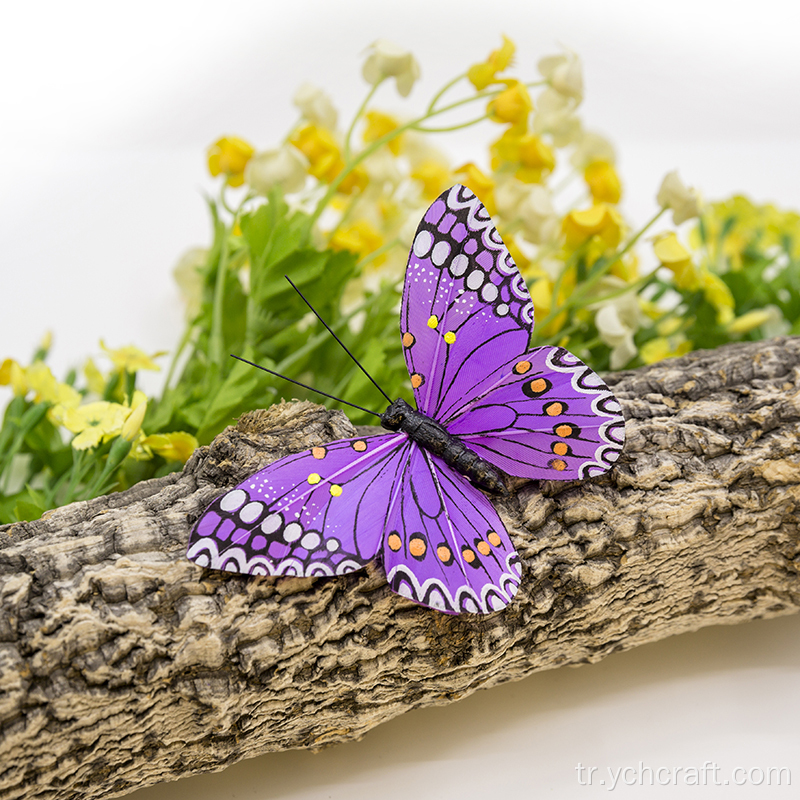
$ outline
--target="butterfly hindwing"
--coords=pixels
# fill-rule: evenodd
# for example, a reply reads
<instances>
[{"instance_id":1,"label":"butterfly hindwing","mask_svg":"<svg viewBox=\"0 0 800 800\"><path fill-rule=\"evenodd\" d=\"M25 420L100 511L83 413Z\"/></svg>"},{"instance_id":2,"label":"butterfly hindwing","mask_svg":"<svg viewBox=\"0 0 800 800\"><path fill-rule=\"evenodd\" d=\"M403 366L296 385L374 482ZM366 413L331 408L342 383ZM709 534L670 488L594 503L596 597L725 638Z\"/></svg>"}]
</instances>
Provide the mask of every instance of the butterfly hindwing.
<instances>
[{"instance_id":1,"label":"butterfly hindwing","mask_svg":"<svg viewBox=\"0 0 800 800\"><path fill-rule=\"evenodd\" d=\"M520 569L518 556L495 509L482 493L438 458L414 444L399 480L398 501L387 520L382 556L385 571L392 590L419 603L446 613L472 613L487 614L505 607L515 595L519 583Z\"/></svg>"},{"instance_id":2,"label":"butterfly hindwing","mask_svg":"<svg viewBox=\"0 0 800 800\"><path fill-rule=\"evenodd\" d=\"M576 479L590 477L607 471L617 459L624 443L624 421L619 403L600 377L575 356L561 347L538 347L506 363L485 377L478 386L475 396L465 401L452 420L446 424L448 432L458 437L472 450L509 474L532 479Z\"/></svg>"},{"instance_id":3,"label":"butterfly hindwing","mask_svg":"<svg viewBox=\"0 0 800 800\"><path fill-rule=\"evenodd\" d=\"M402 344L418 409L439 421L448 418L452 407L471 395L475 383L502 363L527 349L533 325L533 306L525 283L484 206L470 190L463 186L454 186L443 194L430 206L416 232L406 272L400 322Z\"/></svg>"},{"instance_id":4,"label":"butterfly hindwing","mask_svg":"<svg viewBox=\"0 0 800 800\"><path fill-rule=\"evenodd\" d=\"M379 549L395 483L407 459L409 444L404 434L386 434L331 442L274 462L214 501L194 525L188 546L187 557L202 566L248 574L287 575L305 576L343 574L360 568L373 559Z\"/></svg>"}]
</instances>

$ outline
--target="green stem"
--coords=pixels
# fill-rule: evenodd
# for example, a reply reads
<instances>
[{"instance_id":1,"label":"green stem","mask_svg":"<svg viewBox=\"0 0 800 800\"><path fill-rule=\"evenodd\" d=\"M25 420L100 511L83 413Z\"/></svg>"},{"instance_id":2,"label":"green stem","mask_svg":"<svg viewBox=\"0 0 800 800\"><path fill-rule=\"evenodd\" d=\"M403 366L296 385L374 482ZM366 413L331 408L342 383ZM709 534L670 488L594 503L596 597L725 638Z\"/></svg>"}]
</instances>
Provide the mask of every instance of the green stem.
<instances>
[{"instance_id":1,"label":"green stem","mask_svg":"<svg viewBox=\"0 0 800 800\"><path fill-rule=\"evenodd\" d=\"M385 253L397 246L401 244L401 240L398 238L392 239L394 240L389 241L359 261L357 265L357 268L359 272L366 266Z\"/></svg>"},{"instance_id":2,"label":"green stem","mask_svg":"<svg viewBox=\"0 0 800 800\"><path fill-rule=\"evenodd\" d=\"M310 216L309 223L309 233L344 180L352 171L357 166L380 148L406 131L414 128L429 118L455 109L473 101L496 97L503 89L480 92L473 96L455 102L403 124L376 140L366 147L352 160L345 167L329 185L327 190Z\"/></svg>"},{"instance_id":3,"label":"green stem","mask_svg":"<svg viewBox=\"0 0 800 800\"><path fill-rule=\"evenodd\" d=\"M345 137L343 156L346 163L350 160L351 150L351 141L356 125L363 115L368 104L371 100L378 88L385 79L381 79L380 81L371 87L354 116Z\"/></svg>"},{"instance_id":4,"label":"green stem","mask_svg":"<svg viewBox=\"0 0 800 800\"><path fill-rule=\"evenodd\" d=\"M426 115L430 116L435 113L435 106L442 97L448 91L460 81L468 76L466 71L445 84L433 97L426 111Z\"/></svg>"},{"instance_id":5,"label":"green stem","mask_svg":"<svg viewBox=\"0 0 800 800\"><path fill-rule=\"evenodd\" d=\"M600 279L606 274L613 264L622 258L639 240L644 234L660 217L666 209L661 208L637 233L630 238L623 248L608 256L603 258L603 263L598 269L593 268L588 276L562 305L556 305L540 324L542 329L564 311L575 306L581 306L584 299ZM628 291L640 284L650 281L655 273L651 273L634 283L608 296L615 297ZM553 293L554 302L557 302L561 284L570 265L568 262L559 275ZM602 302L602 299L591 299L591 304Z\"/></svg>"}]
</instances>

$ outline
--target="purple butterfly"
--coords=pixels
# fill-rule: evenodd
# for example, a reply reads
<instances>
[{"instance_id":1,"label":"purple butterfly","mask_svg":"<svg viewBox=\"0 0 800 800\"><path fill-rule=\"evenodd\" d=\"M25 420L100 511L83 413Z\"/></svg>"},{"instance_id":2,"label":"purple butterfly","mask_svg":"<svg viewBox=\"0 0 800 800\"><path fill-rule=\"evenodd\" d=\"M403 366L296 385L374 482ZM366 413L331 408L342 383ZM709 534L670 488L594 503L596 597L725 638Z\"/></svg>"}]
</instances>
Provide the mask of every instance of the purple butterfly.
<instances>
[{"instance_id":1,"label":"purple butterfly","mask_svg":"<svg viewBox=\"0 0 800 800\"><path fill-rule=\"evenodd\" d=\"M519 558L493 505L477 487L505 494L504 473L531 479L577 479L602 474L614 464L624 444L624 422L619 403L601 379L577 358L559 346L528 349L534 313L527 287L484 206L468 188L455 185L431 204L417 230L407 266L400 319L402 345L418 410L398 399L379 417L390 433L332 442L274 462L213 502L196 523L189 540L187 557L202 566L254 575L325 576L346 574L380 558L391 590L418 603L446 613L490 613L506 606L516 594L521 574Z\"/></svg>"}]
</instances>

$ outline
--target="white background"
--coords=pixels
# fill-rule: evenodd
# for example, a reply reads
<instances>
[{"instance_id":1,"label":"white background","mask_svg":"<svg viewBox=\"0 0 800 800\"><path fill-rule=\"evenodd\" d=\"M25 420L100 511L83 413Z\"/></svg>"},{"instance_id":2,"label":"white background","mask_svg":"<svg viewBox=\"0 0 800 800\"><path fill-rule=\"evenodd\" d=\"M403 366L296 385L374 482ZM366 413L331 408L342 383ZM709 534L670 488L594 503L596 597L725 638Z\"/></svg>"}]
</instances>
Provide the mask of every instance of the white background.
<instances>
[{"instance_id":1,"label":"white background","mask_svg":"<svg viewBox=\"0 0 800 800\"><path fill-rule=\"evenodd\" d=\"M27 360L46 329L56 334L51 362L58 374L97 350L101 336L113 347L133 342L150 352L175 346L183 318L170 270L184 248L207 243L205 148L223 133L240 134L260 148L274 147L294 118L290 97L306 79L325 87L346 118L364 94L360 73L363 49L376 38L389 38L415 52L424 75L406 104L388 87L377 104L398 112L417 109L442 82L497 47L504 31L517 42L519 74L532 77L537 59L565 45L581 53L586 77L585 124L610 136L618 147L628 217L641 224L655 209L653 197L664 174L675 167L710 200L745 191L756 200L800 208L799 6L796 2L709 0L658 2L563 0L495 3L445 0L294 0L290 3L167 0L120 3L45 0L4 6L0 38L2 183L0 190L0 356ZM595 797L609 793L607 767L701 767L706 760L719 763L723 780L734 767L792 767L793 787L617 787L613 793L633 797L790 797L800 784L800 618L794 617L686 635L611 657L599 665L540 674L522 682L479 693L452 707L415 711L370 733L364 741L317 753L270 754L225 771L141 791L136 798L380 798ZM466 159L485 153L486 134L451 146ZM593 787L578 785L577 763L600 768Z\"/></svg>"}]
</instances>

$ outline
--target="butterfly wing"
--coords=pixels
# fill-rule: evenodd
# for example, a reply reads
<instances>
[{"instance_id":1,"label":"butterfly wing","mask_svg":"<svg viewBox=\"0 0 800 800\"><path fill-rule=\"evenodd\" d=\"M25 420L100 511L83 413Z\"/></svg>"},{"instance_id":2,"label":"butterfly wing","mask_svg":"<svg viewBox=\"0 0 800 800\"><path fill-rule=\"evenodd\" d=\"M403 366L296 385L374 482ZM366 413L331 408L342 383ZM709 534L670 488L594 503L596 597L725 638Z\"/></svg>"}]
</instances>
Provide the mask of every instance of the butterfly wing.
<instances>
[{"instance_id":1,"label":"butterfly wing","mask_svg":"<svg viewBox=\"0 0 800 800\"><path fill-rule=\"evenodd\" d=\"M468 613L487 614L505 607L516 593L521 573L518 556L496 511L483 494L438 458L414 444L400 476L398 500L387 521L382 558L388 581L392 590L418 603L449 614Z\"/></svg>"},{"instance_id":2,"label":"butterfly wing","mask_svg":"<svg viewBox=\"0 0 800 800\"><path fill-rule=\"evenodd\" d=\"M448 432L461 438L468 447L509 474L532 479L578 479L600 474L609 469L617 459L624 443L624 421L619 403L600 377L575 356L561 347L539 347L509 361L491 372L478 384L474 395L465 401L446 425Z\"/></svg>"},{"instance_id":3,"label":"butterfly wing","mask_svg":"<svg viewBox=\"0 0 800 800\"><path fill-rule=\"evenodd\" d=\"M373 559L380 545L399 474L407 460L410 444L404 434L388 434L337 441L287 457L271 464L214 501L196 523L189 539L187 557L202 566L247 574L310 576L342 574L358 569Z\"/></svg>"},{"instance_id":4,"label":"butterfly wing","mask_svg":"<svg viewBox=\"0 0 800 800\"><path fill-rule=\"evenodd\" d=\"M400 328L404 353L418 409L437 420L445 420L464 397L472 396L476 382L502 363L527 350L533 323L533 306L525 283L484 206L468 188L457 185L445 192L430 206L417 230L407 266L401 310Z\"/></svg>"}]
</instances>

